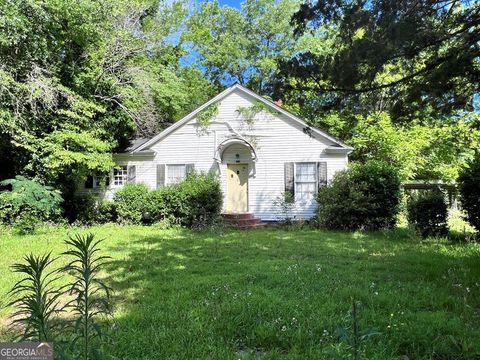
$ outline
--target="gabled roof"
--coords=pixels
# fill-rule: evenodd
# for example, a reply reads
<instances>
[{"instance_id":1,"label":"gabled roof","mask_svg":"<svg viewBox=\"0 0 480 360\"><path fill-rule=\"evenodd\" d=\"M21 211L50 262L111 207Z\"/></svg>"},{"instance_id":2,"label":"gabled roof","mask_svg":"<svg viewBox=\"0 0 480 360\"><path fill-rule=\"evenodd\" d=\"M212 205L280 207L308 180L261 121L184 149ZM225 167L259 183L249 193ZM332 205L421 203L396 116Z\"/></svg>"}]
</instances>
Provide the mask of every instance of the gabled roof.
<instances>
[{"instance_id":1,"label":"gabled roof","mask_svg":"<svg viewBox=\"0 0 480 360\"><path fill-rule=\"evenodd\" d=\"M117 153L126 153L135 151L138 148L151 139L148 138L133 138L135 139L130 139L124 144L117 149Z\"/></svg>"},{"instance_id":2,"label":"gabled roof","mask_svg":"<svg viewBox=\"0 0 480 360\"><path fill-rule=\"evenodd\" d=\"M273 110L286 116L289 120L302 126L310 128L313 132L335 143L339 149L350 151L354 149L325 132L317 128L311 126L293 114L272 102L266 99L252 91L238 84L236 84L226 89L210 100L183 118L167 128L143 144L132 151L134 153L141 151L148 148L177 129L185 124L193 118L199 113L207 108L211 105L221 100L236 90L239 90L251 96L269 107Z\"/></svg>"}]
</instances>

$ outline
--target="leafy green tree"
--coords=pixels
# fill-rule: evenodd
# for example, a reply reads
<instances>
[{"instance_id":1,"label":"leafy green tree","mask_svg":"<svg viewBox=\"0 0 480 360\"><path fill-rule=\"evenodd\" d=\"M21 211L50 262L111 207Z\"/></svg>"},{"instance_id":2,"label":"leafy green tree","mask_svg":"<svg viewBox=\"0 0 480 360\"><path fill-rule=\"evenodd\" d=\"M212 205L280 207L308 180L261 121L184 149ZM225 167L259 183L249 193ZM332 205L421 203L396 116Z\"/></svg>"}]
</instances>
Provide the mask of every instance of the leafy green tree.
<instances>
[{"instance_id":1,"label":"leafy green tree","mask_svg":"<svg viewBox=\"0 0 480 360\"><path fill-rule=\"evenodd\" d=\"M289 58L296 51L296 42L293 36L293 28L290 22L290 18L298 8L300 4L298 0L246 0L241 5L240 9L219 5L218 1L211 1L200 3L199 7L187 21L187 31L181 37L190 44L193 50L199 54L198 63L204 69L207 76L211 81L217 84L229 84L238 82L260 93L268 93L272 83L278 72L277 60Z\"/></svg>"},{"instance_id":2,"label":"leafy green tree","mask_svg":"<svg viewBox=\"0 0 480 360\"><path fill-rule=\"evenodd\" d=\"M317 32L326 42L334 37L330 51L317 52L307 49L296 54L281 67L285 77L283 85L303 91L313 91L322 95L324 106L331 106L340 109L344 108L372 110L388 110L394 119L401 118L411 119L427 111L433 116L450 114L458 109L472 110L472 97L477 90L480 68L478 59L480 24L479 20L480 3L444 0L428 1L406 0L351 1L347 0L306 2L294 16L293 20L298 34Z\"/></svg>"},{"instance_id":3,"label":"leafy green tree","mask_svg":"<svg viewBox=\"0 0 480 360\"><path fill-rule=\"evenodd\" d=\"M165 3L154 0L107 0L99 2L94 0L46 0L41 2L28 0L1 2L0 8L0 163L6 167L0 178L22 174L37 178L62 190L65 197L70 197L77 183L91 172L104 173L114 166L111 153L133 136L150 136L184 115L209 97L213 89L197 68L180 66L179 60L186 54L181 45L170 40L182 25L186 15L186 8L181 1Z\"/></svg>"}]
</instances>

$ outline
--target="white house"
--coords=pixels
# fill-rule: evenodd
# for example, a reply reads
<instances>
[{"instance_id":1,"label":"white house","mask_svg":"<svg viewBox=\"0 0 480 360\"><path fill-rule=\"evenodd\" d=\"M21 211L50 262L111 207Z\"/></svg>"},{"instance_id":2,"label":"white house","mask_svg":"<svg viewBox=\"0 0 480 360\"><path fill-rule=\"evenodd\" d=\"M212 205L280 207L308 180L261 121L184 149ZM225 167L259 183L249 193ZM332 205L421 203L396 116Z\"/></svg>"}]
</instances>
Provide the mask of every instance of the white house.
<instances>
[{"instance_id":1,"label":"white house","mask_svg":"<svg viewBox=\"0 0 480 360\"><path fill-rule=\"evenodd\" d=\"M294 193L295 205L292 215L299 219L313 216L316 206L315 200L318 189L331 180L336 172L345 168L352 148L323 131L308 125L302 120L274 103L239 85L233 85L182 119L152 138L137 140L124 152L113 156L118 167L112 170L108 186L101 190L94 178L86 182L80 192L101 192L105 198L111 198L116 190L128 182L143 183L153 189L180 181L185 178L191 169L201 172L211 172L217 174L223 187L225 213L251 213L263 220L278 220L278 211L273 202L285 192Z\"/></svg>"}]
</instances>

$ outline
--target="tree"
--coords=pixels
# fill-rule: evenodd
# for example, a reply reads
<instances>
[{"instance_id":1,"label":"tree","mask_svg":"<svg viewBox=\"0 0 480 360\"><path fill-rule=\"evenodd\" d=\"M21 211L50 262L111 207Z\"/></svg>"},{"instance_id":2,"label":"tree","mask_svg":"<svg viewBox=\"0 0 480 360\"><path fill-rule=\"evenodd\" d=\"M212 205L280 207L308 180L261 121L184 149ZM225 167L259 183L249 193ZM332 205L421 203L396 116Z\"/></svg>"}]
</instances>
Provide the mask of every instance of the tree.
<instances>
[{"instance_id":1,"label":"tree","mask_svg":"<svg viewBox=\"0 0 480 360\"><path fill-rule=\"evenodd\" d=\"M0 142L0 164L7 164L6 171L1 173L0 178L21 174L26 174L62 189L64 193L72 192L76 182L93 172L106 173L114 164L110 153L132 136L151 136L189 111L208 97L212 89L196 68L179 66L179 60L184 54L182 47L168 39L183 23L186 11L182 2L163 3L156 0L119 1L69 0L47 0L41 1L4 1L0 6Z\"/></svg>"},{"instance_id":2,"label":"tree","mask_svg":"<svg viewBox=\"0 0 480 360\"><path fill-rule=\"evenodd\" d=\"M480 34L480 3L451 0L428 1L424 0L387 0L365 1L334 0L304 3L293 18L297 35L315 33L326 41L334 37L330 51L313 51L309 49L293 55L290 60L282 63L283 81L277 86L282 89L295 89L299 91L312 91L321 96L325 108L333 107L339 109L348 108L367 111L378 110L389 111L393 119L402 118L408 120L426 112L433 116L450 114L458 109L471 109L473 95L478 89L480 66L478 58Z\"/></svg>"},{"instance_id":3,"label":"tree","mask_svg":"<svg viewBox=\"0 0 480 360\"><path fill-rule=\"evenodd\" d=\"M246 86L259 93L268 94L272 83L277 74L277 60L286 59L295 52L296 43L293 36L293 26L289 23L291 15L299 8L299 0L245 0L239 9L221 5L216 1L201 2L199 7L187 21L187 31L182 35L182 39L189 42L193 51L198 53L198 63L205 71L206 76L213 82L220 85L229 85L236 82Z\"/></svg>"}]
</instances>

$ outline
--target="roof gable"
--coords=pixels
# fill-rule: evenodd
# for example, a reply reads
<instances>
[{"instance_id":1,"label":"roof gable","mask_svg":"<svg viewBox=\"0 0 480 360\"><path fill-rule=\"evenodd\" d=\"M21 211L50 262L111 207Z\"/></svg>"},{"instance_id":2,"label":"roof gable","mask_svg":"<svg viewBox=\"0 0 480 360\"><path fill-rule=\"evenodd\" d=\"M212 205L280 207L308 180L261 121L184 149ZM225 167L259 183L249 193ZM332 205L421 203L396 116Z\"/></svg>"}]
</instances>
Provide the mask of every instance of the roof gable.
<instances>
[{"instance_id":1,"label":"roof gable","mask_svg":"<svg viewBox=\"0 0 480 360\"><path fill-rule=\"evenodd\" d=\"M349 146L325 132L309 125L304 121L288 111L248 89L238 84L230 87L220 93L195 110L144 143L131 152L134 153L147 149L174 131L187 123L199 113L215 103L222 100L237 89L251 96L256 100L259 101L273 110L286 116L288 120L303 126L310 128L312 132L317 134L331 141L337 145L339 149L343 149L346 151L350 152L353 148Z\"/></svg>"}]
</instances>

